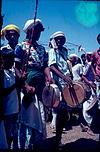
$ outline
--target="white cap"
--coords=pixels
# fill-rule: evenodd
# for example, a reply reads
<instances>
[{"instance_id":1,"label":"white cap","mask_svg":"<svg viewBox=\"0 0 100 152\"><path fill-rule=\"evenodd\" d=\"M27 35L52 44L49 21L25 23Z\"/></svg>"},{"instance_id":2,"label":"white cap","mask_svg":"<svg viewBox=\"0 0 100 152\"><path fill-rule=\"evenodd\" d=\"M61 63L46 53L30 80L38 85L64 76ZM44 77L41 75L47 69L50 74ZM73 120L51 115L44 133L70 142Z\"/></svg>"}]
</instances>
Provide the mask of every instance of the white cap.
<instances>
[{"instance_id":1,"label":"white cap","mask_svg":"<svg viewBox=\"0 0 100 152\"><path fill-rule=\"evenodd\" d=\"M70 54L69 57L70 58L75 57L79 57L75 54Z\"/></svg>"},{"instance_id":2,"label":"white cap","mask_svg":"<svg viewBox=\"0 0 100 152\"><path fill-rule=\"evenodd\" d=\"M43 22L39 19L36 19L34 23L34 19L29 19L31 20L27 20L24 26L23 30L26 34L27 32L27 30L33 28L31 27L36 27L38 25L41 31L45 30L44 29L42 23Z\"/></svg>"},{"instance_id":3,"label":"white cap","mask_svg":"<svg viewBox=\"0 0 100 152\"><path fill-rule=\"evenodd\" d=\"M62 31L57 31L59 32L56 32L50 36L50 39L53 39L57 37L62 36L63 36L66 40L65 35Z\"/></svg>"},{"instance_id":4,"label":"white cap","mask_svg":"<svg viewBox=\"0 0 100 152\"><path fill-rule=\"evenodd\" d=\"M93 52L86 52L86 54L93 54Z\"/></svg>"}]
</instances>

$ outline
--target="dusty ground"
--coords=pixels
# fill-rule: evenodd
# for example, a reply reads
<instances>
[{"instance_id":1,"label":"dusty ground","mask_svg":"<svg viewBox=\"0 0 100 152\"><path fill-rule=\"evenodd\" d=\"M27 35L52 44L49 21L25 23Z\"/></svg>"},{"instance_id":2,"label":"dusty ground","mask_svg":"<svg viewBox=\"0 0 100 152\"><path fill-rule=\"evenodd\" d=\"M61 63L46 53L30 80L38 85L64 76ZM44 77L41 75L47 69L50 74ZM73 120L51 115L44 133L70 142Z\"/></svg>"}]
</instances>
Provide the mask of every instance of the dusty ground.
<instances>
[{"instance_id":1,"label":"dusty ground","mask_svg":"<svg viewBox=\"0 0 100 152\"><path fill-rule=\"evenodd\" d=\"M68 143L73 142L81 138L90 139L94 140L98 140L98 134L94 134L90 133L92 134L86 132L82 132L80 126L79 125L77 126L72 126L72 129L65 131L64 129L62 136L62 143L64 144ZM50 123L47 123L47 134L48 138L56 136L55 135L55 129L53 129L50 127Z\"/></svg>"},{"instance_id":2,"label":"dusty ground","mask_svg":"<svg viewBox=\"0 0 100 152\"><path fill-rule=\"evenodd\" d=\"M96 152L100 151L98 149L98 141L99 137L98 134L90 134L86 132L82 132L80 127L79 125L73 126L71 127L73 128L66 131L63 131L62 138L62 143L64 144L62 148L60 150L56 149L55 140L55 130L50 127L50 123L51 122L47 123L47 138L40 149L39 152L44 151L42 152L47 152L51 151L50 152L58 150L57 151L71 152L69 151L77 152L75 151L79 152L83 151L85 152L89 151L87 152L92 152L96 151Z\"/></svg>"}]
</instances>

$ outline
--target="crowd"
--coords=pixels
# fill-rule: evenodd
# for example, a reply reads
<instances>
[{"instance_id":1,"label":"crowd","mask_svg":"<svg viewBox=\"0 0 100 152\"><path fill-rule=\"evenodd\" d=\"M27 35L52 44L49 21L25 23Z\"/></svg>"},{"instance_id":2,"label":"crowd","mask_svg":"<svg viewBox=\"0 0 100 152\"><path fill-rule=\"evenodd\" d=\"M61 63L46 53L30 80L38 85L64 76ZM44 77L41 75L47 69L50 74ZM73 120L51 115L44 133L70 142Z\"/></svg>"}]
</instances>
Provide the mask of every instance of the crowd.
<instances>
[{"instance_id":1,"label":"crowd","mask_svg":"<svg viewBox=\"0 0 100 152\"><path fill-rule=\"evenodd\" d=\"M9 24L1 30L1 39L7 39L8 44L1 47L0 52L0 116L0 149L26 149L27 133L31 136L30 137L27 147L27 149L37 150L39 145L46 139L46 112L49 107L52 112L52 116L51 127L56 128L56 139L55 137L56 146L59 147L63 144L61 142L63 129L66 127L70 120L73 110L77 108L81 109L79 115L80 121L80 125L83 131L89 131L91 130L95 133L99 134L99 139L100 137L100 48L92 52L87 52L83 54L79 57L75 54L70 54L67 49L64 45L66 41L66 36L62 31L58 31L54 33L50 36L49 45L49 49L50 50L46 51L44 46L40 45L38 41L43 31L45 30L42 21L39 19L34 20L32 19L26 22L24 26L23 31L25 32L26 36L22 43L19 43L20 31L19 27L13 24ZM97 39L98 44L100 44L100 34L98 34ZM100 144L100 138L98 143Z\"/></svg>"}]
</instances>

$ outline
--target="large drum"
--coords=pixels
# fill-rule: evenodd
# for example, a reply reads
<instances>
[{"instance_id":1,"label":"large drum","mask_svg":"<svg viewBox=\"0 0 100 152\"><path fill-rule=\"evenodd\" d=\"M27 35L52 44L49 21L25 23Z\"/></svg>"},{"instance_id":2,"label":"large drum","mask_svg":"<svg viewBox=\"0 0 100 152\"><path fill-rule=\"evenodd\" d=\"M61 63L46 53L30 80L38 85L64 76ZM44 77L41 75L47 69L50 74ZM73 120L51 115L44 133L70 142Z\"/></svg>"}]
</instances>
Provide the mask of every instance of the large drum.
<instances>
[{"instance_id":1,"label":"large drum","mask_svg":"<svg viewBox=\"0 0 100 152\"><path fill-rule=\"evenodd\" d=\"M81 103L89 99L91 95L91 88L84 83L79 81L78 83L78 81L74 81L72 86L68 86L66 85L63 90L63 95L65 100L70 107L75 107Z\"/></svg>"},{"instance_id":2,"label":"large drum","mask_svg":"<svg viewBox=\"0 0 100 152\"><path fill-rule=\"evenodd\" d=\"M49 85L44 87L42 95L43 104L47 107L50 108L57 107L60 101L60 91L57 85L55 84L51 84Z\"/></svg>"}]
</instances>

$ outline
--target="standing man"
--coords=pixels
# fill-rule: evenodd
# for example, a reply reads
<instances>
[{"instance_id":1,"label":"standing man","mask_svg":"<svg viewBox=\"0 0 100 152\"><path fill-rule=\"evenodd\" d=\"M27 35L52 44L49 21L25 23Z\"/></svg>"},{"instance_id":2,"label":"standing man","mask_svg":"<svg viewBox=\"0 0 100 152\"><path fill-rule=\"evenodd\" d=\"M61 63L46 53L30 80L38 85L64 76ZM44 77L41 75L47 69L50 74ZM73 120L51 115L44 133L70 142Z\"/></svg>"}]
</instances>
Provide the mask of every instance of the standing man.
<instances>
[{"instance_id":1,"label":"standing man","mask_svg":"<svg viewBox=\"0 0 100 152\"><path fill-rule=\"evenodd\" d=\"M15 60L16 50L18 42L19 37L20 35L20 31L19 27L13 24L9 24L1 30L1 38L5 38L8 42L9 43L5 46L1 47L1 54L3 59L4 73L4 82L2 92L3 98L4 116L4 121L6 133L7 141L9 150L11 148L11 144L13 140L13 148L16 149L18 148L18 129L17 124L19 109L19 103L17 91L16 78L17 77L15 67ZM20 83L18 84L21 84L21 80ZM20 78L19 79L20 81Z\"/></svg>"},{"instance_id":2,"label":"standing man","mask_svg":"<svg viewBox=\"0 0 100 152\"><path fill-rule=\"evenodd\" d=\"M24 51L25 52L24 63L25 66L23 68L25 71L27 75L26 81L28 85L29 85L35 88L34 93L31 92L29 93L24 92L23 102L22 103L21 116L22 120L21 118L20 140L20 144L22 149L25 148L26 136L26 129L24 128L30 128L31 130L31 135L28 148L34 149L37 145L41 143L46 136L46 127L45 118L44 107L42 101L42 92L46 82L49 82L50 84L51 79L50 72L48 66L48 57L44 47L43 46L38 44L38 41L42 32L44 31L44 28L42 23L40 19L36 19L34 22L34 19L32 19L27 21L26 22L23 29L26 34L26 38L23 42L22 44L22 48Z\"/></svg>"}]
</instances>

